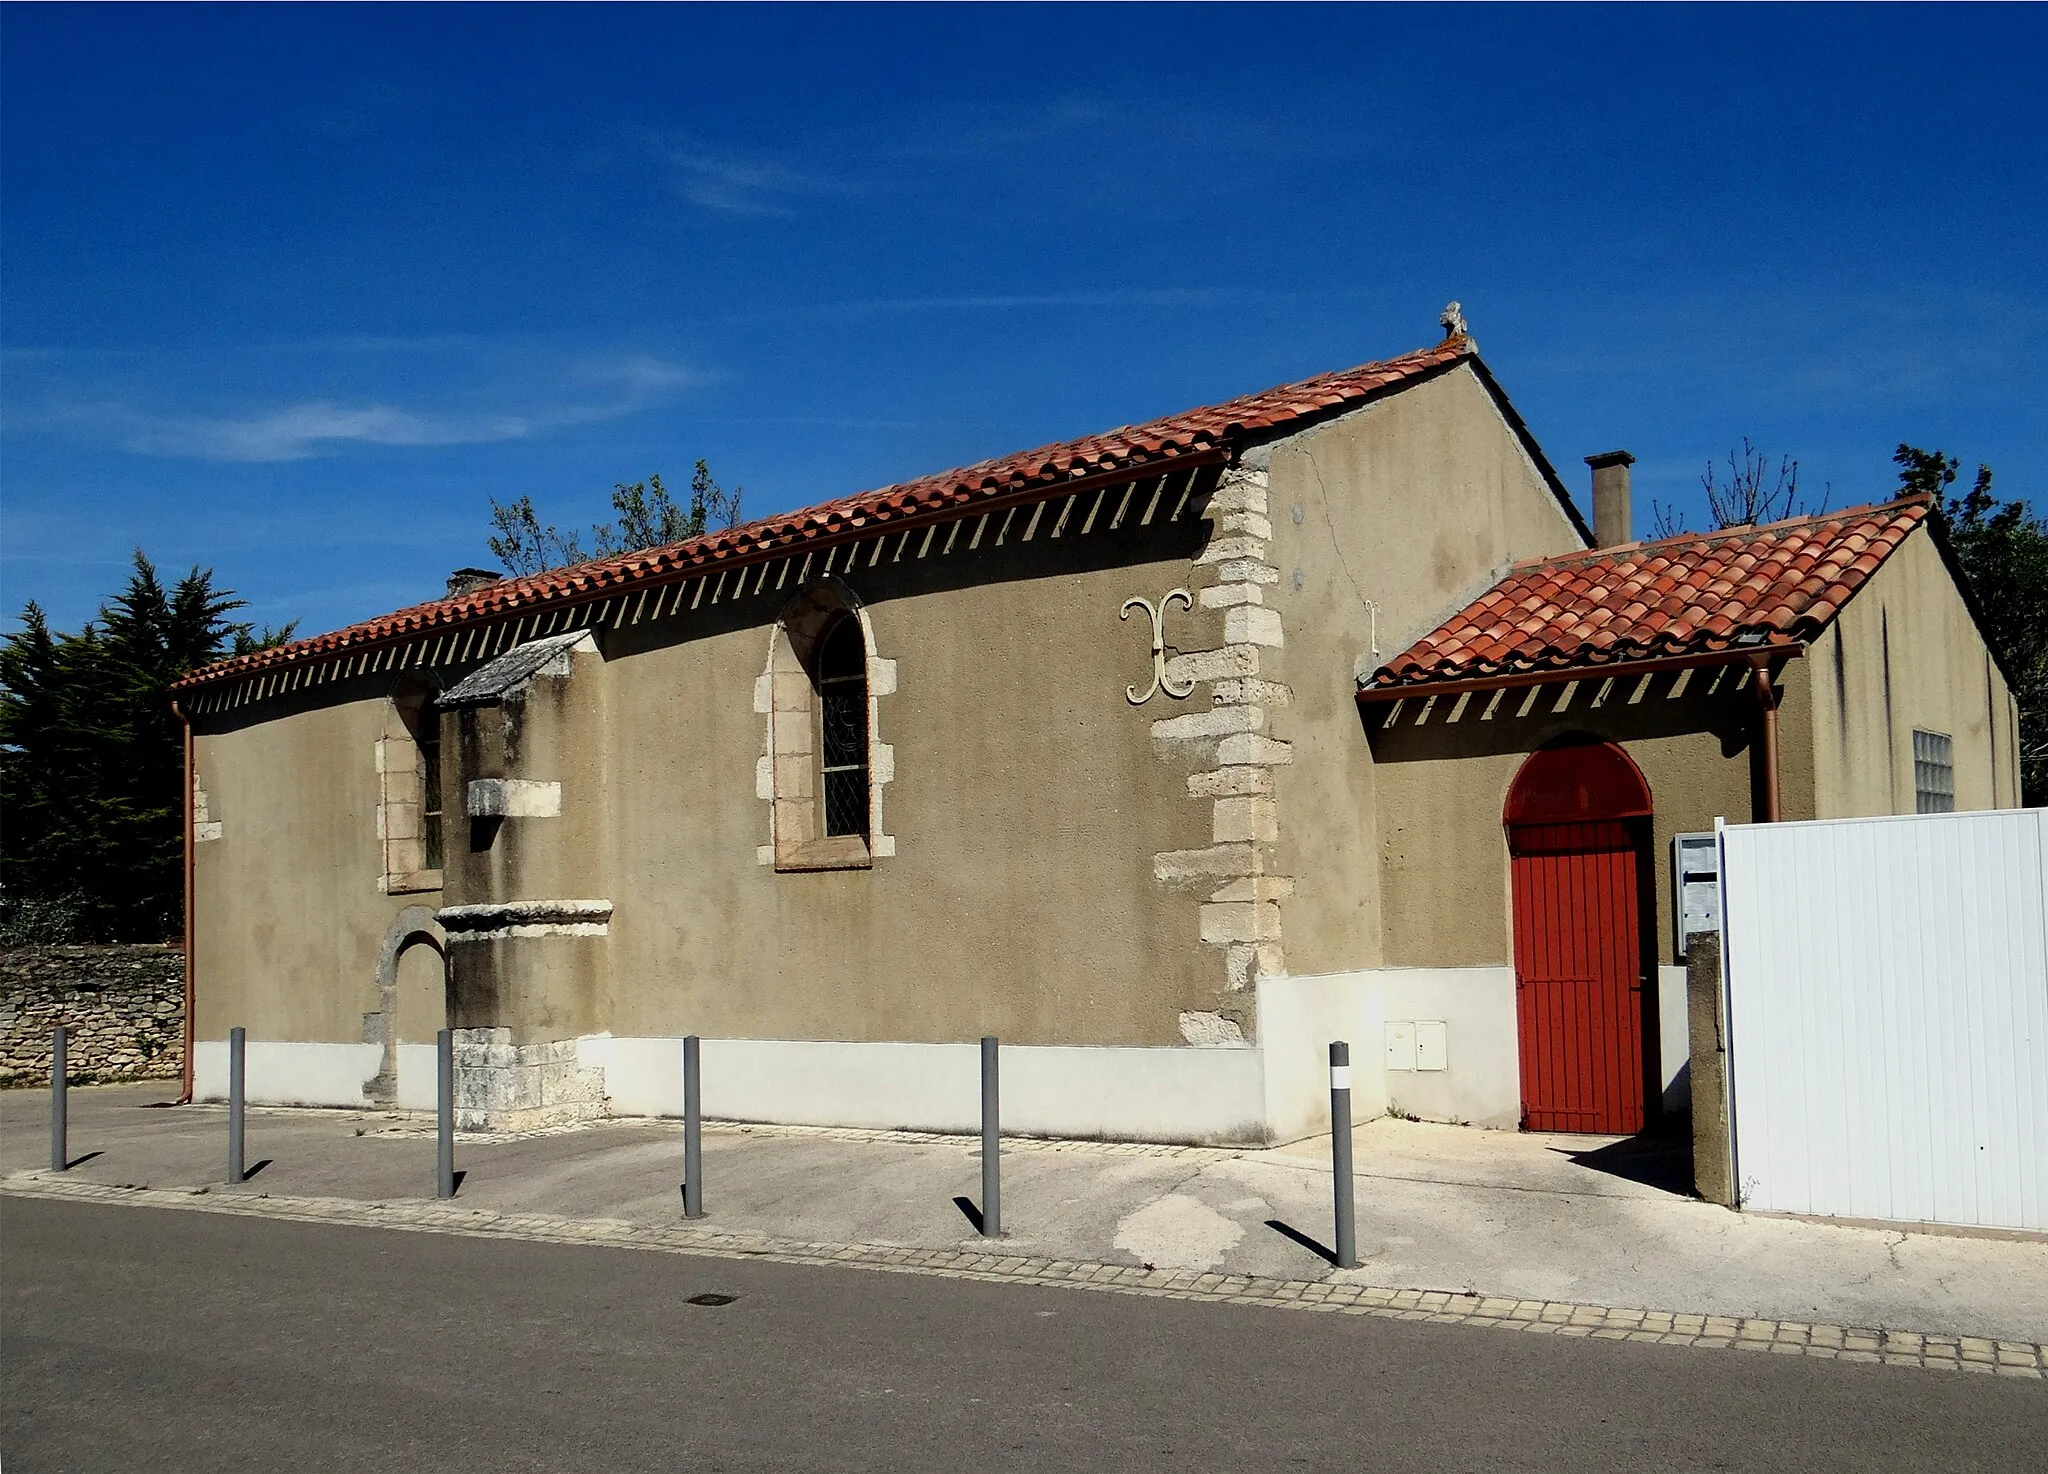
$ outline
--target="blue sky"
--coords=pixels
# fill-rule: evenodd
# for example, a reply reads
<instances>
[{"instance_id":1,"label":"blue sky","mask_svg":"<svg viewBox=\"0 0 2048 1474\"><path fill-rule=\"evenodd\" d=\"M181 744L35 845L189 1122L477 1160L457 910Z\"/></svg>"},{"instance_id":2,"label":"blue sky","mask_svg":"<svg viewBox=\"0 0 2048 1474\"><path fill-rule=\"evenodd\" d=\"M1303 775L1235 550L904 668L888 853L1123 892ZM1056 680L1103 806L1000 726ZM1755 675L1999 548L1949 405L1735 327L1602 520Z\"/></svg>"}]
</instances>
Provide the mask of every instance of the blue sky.
<instances>
[{"instance_id":1,"label":"blue sky","mask_svg":"<svg viewBox=\"0 0 2048 1474\"><path fill-rule=\"evenodd\" d=\"M2040 403L2048 357L2048 113L2037 96L2048 10L2015 8L1392 8L8 7L0 24L0 609L34 598L69 629L120 582L133 546L174 568L207 563L269 623L298 617L306 634L436 595L449 568L487 561L488 498L526 495L565 525L606 516L609 486L657 471L679 486L699 456L759 515L1427 345L1444 301L1462 299L1485 357L1576 491L1591 451L1635 450L1639 525L1653 496L1698 512L1700 465L1743 437L1801 460L1803 487L1840 505L1886 496L1900 439L1991 462L2007 495L2040 495L2048 454Z\"/></svg>"}]
</instances>

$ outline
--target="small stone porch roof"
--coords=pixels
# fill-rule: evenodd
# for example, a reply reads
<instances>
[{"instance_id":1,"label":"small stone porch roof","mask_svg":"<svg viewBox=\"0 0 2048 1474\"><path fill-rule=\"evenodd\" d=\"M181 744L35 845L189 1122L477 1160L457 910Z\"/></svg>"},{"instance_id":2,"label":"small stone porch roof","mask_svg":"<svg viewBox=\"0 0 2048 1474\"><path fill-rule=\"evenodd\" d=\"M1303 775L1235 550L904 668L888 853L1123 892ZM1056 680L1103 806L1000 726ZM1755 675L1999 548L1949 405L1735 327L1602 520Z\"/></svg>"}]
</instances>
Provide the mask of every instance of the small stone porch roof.
<instances>
[{"instance_id":1,"label":"small stone porch roof","mask_svg":"<svg viewBox=\"0 0 2048 1474\"><path fill-rule=\"evenodd\" d=\"M1359 700L1393 699L1425 690L1584 674L1604 668L1784 650L1814 639L1932 510L1931 499L1914 495L1886 503L1772 523L1628 544L1518 563L1495 586L1360 682Z\"/></svg>"}]
</instances>

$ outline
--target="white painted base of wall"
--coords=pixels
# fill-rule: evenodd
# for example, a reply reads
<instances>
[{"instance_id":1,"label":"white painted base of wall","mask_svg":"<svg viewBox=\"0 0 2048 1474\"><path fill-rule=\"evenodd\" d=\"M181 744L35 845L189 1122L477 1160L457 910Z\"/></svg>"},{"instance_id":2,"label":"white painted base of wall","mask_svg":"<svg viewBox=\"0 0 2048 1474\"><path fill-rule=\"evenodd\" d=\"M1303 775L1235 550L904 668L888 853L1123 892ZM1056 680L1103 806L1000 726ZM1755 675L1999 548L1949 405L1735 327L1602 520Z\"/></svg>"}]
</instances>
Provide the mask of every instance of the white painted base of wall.
<instances>
[{"instance_id":1,"label":"white painted base of wall","mask_svg":"<svg viewBox=\"0 0 2048 1474\"><path fill-rule=\"evenodd\" d=\"M437 1109L437 1046L433 1044L402 1044L396 1045L397 1073L395 1104L400 1110L417 1111L433 1111Z\"/></svg>"},{"instance_id":2,"label":"white painted base of wall","mask_svg":"<svg viewBox=\"0 0 2048 1474\"><path fill-rule=\"evenodd\" d=\"M1354 1066L1354 1115L1362 1115L1368 1087L1376 1092L1371 1116L1393 1109L1425 1119L1507 1129L1518 1128L1521 1116L1518 1033L1513 969L1507 966L1388 968L1275 981L1296 990L1317 989L1327 996L1346 999L1341 1012L1326 1012L1307 1033L1350 1039ZM1388 1021L1432 1021L1444 1024L1447 1068L1441 1070L1389 1068L1384 1031ZM1268 1034L1264 1001L1272 982L1262 984L1261 1042L1284 1047L1291 1058L1302 1046Z\"/></svg>"},{"instance_id":3,"label":"white painted base of wall","mask_svg":"<svg viewBox=\"0 0 2048 1474\"><path fill-rule=\"evenodd\" d=\"M1395 1108L1422 1118L1513 1130L1520 1120L1519 1048L1512 967L1381 969L1260 981L1256 1046L1159 1048L1006 1046L1002 1061L1004 1127L1013 1134L1203 1144L1285 1143L1329 1130L1328 1044L1341 1039L1351 1044L1353 1119L1362 1123ZM713 1119L965 1133L979 1129L978 1044L704 1039L704 1113ZM250 1042L250 1102L361 1107L381 1059L375 1045ZM674 1117L681 1113L680 1038L603 1036L577 1039L576 1064L601 1070L612 1115ZM1432 1020L1445 1025L1447 1069L1388 1069L1384 1027L1389 1020ZM1668 1102L1682 1085L1686 1046L1683 969L1659 969L1662 1073ZM435 1108L435 1046L398 1045L397 1106L420 1112ZM195 1052L196 1093L209 1100L226 1095L226 1043L202 1040Z\"/></svg>"},{"instance_id":4,"label":"white painted base of wall","mask_svg":"<svg viewBox=\"0 0 2048 1474\"><path fill-rule=\"evenodd\" d=\"M1002 1122L1007 1133L1056 1137L1231 1144L1266 1140L1260 1051L1232 1049L1008 1046L1001 1058ZM704 1039L701 1048L704 1112L713 1119L951 1132L979 1129L979 1043L935 1044ZM578 1064L602 1068L614 1115L676 1116L681 1113L681 1039L596 1037L579 1039Z\"/></svg>"},{"instance_id":5,"label":"white painted base of wall","mask_svg":"<svg viewBox=\"0 0 2048 1474\"><path fill-rule=\"evenodd\" d=\"M369 1104L366 1088L382 1066L382 1048L376 1044L306 1043L250 1040L246 1052L246 1100L253 1104L361 1107ZM194 1043L194 1097L201 1100L225 1100L228 1093L228 1042L223 1039Z\"/></svg>"},{"instance_id":6,"label":"white painted base of wall","mask_svg":"<svg viewBox=\"0 0 2048 1474\"><path fill-rule=\"evenodd\" d=\"M1687 1001L1687 969L1683 966L1660 965L1658 969L1660 1075L1663 1091L1663 1107L1667 1115L1689 1113L1691 1109Z\"/></svg>"}]
</instances>

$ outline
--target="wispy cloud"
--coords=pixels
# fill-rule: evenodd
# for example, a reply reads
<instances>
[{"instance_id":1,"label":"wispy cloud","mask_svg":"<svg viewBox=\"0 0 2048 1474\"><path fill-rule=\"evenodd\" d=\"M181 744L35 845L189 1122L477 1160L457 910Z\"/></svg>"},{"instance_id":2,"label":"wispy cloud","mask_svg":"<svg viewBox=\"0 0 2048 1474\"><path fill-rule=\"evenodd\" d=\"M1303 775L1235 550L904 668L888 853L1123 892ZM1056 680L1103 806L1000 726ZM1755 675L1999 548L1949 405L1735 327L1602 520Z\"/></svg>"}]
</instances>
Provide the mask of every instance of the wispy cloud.
<instances>
[{"instance_id":1,"label":"wispy cloud","mask_svg":"<svg viewBox=\"0 0 2048 1474\"><path fill-rule=\"evenodd\" d=\"M522 440L572 426L622 419L706 380L700 371L647 354L578 360L557 371L555 388L502 395L513 402L503 407L455 408L400 404L385 396L361 401L315 395L229 413L164 409L151 402L162 396L120 393L80 397L54 387L34 406L10 406L7 418L11 433L46 431L103 438L139 455L230 462L284 462L332 455L357 446L428 448Z\"/></svg>"},{"instance_id":2,"label":"wispy cloud","mask_svg":"<svg viewBox=\"0 0 2048 1474\"><path fill-rule=\"evenodd\" d=\"M308 458L347 443L415 447L486 443L526 438L534 429L533 419L521 415L451 416L417 413L382 404L352 406L314 400L247 417L133 417L134 426L123 438L128 449L142 454L246 462L286 461Z\"/></svg>"},{"instance_id":3,"label":"wispy cloud","mask_svg":"<svg viewBox=\"0 0 2048 1474\"><path fill-rule=\"evenodd\" d=\"M686 137L669 136L651 140L651 147L668 173L671 187L694 206L721 214L762 219L796 219L798 202L834 194L852 194L859 187L847 178L800 170L758 154L746 154Z\"/></svg>"},{"instance_id":4,"label":"wispy cloud","mask_svg":"<svg viewBox=\"0 0 2048 1474\"><path fill-rule=\"evenodd\" d=\"M723 152L688 140L670 140L657 146L674 190L689 202L717 213L756 218L795 218L797 201L805 198L850 193L853 187L847 181L797 170L772 160Z\"/></svg>"}]
</instances>

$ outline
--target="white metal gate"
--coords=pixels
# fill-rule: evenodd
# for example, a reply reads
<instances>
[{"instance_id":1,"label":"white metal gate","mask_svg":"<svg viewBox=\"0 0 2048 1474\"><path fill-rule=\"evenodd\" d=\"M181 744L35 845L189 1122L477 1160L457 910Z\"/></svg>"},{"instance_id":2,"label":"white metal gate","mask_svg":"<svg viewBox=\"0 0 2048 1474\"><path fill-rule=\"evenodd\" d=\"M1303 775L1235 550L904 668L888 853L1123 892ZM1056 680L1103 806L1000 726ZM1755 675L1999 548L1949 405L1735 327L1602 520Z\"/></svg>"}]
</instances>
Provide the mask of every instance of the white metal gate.
<instances>
[{"instance_id":1,"label":"white metal gate","mask_svg":"<svg viewBox=\"0 0 2048 1474\"><path fill-rule=\"evenodd\" d=\"M1724 979L1736 1185L1743 1207L1833 1216L2043 1230L2048 1224L2048 810L2018 810L1721 827Z\"/></svg>"}]
</instances>

